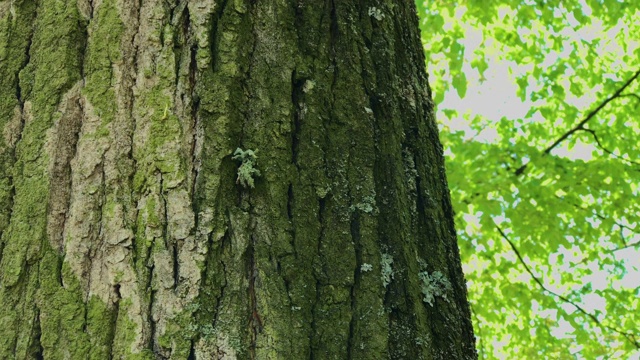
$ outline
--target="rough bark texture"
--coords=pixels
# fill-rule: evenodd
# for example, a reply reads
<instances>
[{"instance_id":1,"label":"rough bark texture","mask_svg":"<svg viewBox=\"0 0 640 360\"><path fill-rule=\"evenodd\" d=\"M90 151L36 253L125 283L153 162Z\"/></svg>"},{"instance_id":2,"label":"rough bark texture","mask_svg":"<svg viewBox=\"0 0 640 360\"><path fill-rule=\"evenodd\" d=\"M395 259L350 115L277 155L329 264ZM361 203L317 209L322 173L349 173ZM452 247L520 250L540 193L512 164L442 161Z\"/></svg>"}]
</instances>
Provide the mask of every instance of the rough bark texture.
<instances>
[{"instance_id":1,"label":"rough bark texture","mask_svg":"<svg viewBox=\"0 0 640 360\"><path fill-rule=\"evenodd\" d=\"M384 0L0 0L0 295L0 359L475 359L474 341L459 258L443 162L424 65L413 2ZM236 149L256 151L257 161L249 156L233 156Z\"/></svg>"}]
</instances>

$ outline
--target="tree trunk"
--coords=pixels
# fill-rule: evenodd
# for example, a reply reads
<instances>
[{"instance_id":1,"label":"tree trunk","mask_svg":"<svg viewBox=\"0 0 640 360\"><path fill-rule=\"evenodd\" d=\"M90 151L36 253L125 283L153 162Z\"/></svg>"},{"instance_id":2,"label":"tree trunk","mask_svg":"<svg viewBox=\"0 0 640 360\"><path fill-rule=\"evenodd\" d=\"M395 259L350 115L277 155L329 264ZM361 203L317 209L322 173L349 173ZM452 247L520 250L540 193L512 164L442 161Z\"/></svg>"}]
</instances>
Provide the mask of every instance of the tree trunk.
<instances>
[{"instance_id":1,"label":"tree trunk","mask_svg":"<svg viewBox=\"0 0 640 360\"><path fill-rule=\"evenodd\" d=\"M0 0L0 359L472 359L476 354L443 163L413 1L272 0Z\"/></svg>"}]
</instances>

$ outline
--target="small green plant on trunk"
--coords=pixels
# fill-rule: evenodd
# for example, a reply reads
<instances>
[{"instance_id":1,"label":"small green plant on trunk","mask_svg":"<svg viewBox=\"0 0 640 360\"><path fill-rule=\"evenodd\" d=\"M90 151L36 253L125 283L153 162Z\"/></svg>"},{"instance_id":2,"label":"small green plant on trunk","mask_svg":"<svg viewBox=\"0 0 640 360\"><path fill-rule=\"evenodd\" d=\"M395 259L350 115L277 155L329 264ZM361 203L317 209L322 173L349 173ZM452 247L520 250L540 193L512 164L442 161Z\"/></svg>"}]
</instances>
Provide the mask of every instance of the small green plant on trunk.
<instances>
[{"instance_id":1,"label":"small green plant on trunk","mask_svg":"<svg viewBox=\"0 0 640 360\"><path fill-rule=\"evenodd\" d=\"M255 188L254 177L259 177L261 174L259 170L255 168L257 159L255 152L257 152L250 149L244 150L237 148L234 153L232 159L240 162L241 163L238 169L237 174L237 182L246 188L248 187Z\"/></svg>"}]
</instances>

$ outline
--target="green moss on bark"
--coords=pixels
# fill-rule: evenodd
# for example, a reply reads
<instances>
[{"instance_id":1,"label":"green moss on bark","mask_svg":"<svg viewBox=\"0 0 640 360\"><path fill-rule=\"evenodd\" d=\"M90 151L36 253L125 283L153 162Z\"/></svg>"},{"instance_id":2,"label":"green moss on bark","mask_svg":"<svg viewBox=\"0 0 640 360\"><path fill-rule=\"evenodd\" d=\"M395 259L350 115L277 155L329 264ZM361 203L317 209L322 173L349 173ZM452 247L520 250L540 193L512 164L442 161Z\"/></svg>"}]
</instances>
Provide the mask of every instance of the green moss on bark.
<instances>
[{"instance_id":1,"label":"green moss on bark","mask_svg":"<svg viewBox=\"0 0 640 360\"><path fill-rule=\"evenodd\" d=\"M43 358L50 359L81 358L90 353L91 347L91 341L88 333L84 331L86 324L85 305L80 284L78 280L69 267L63 264L61 270L58 270L60 259L50 249L40 263L38 300L37 304L40 311L40 324L42 332L40 340L43 350ZM58 281L62 279L62 285Z\"/></svg>"},{"instance_id":2,"label":"green moss on bark","mask_svg":"<svg viewBox=\"0 0 640 360\"><path fill-rule=\"evenodd\" d=\"M94 360L108 359L113 352L112 348L115 332L115 324L118 313L113 307L110 307L97 297L92 296L86 305L86 330L90 343L90 348L89 359Z\"/></svg>"},{"instance_id":3,"label":"green moss on bark","mask_svg":"<svg viewBox=\"0 0 640 360\"><path fill-rule=\"evenodd\" d=\"M149 349L145 349L140 352L133 352L131 346L141 329L128 317L129 309L131 306L131 300L124 299L119 302L119 309L115 327L116 331L111 350L112 352L112 358L122 358L138 360L150 360L155 359L153 352Z\"/></svg>"},{"instance_id":4,"label":"green moss on bark","mask_svg":"<svg viewBox=\"0 0 640 360\"><path fill-rule=\"evenodd\" d=\"M21 117L21 103L28 92L19 85L19 73L27 63L33 30L33 24L36 13L36 3L31 1L17 1L12 3L13 12L8 12L4 17L0 18L0 255L6 241L3 236L4 231L8 227L11 211L13 192L13 165L15 161L14 149L15 141L20 137L21 127L21 119L17 118L18 126L11 127L10 123L16 120L16 116Z\"/></svg>"},{"instance_id":5,"label":"green moss on bark","mask_svg":"<svg viewBox=\"0 0 640 360\"><path fill-rule=\"evenodd\" d=\"M72 87L75 82L80 79L82 52L84 46L83 25L74 2L56 0L39 4L36 20L32 19L25 2L19 2L17 16L25 16L15 23L23 25L22 32L16 39L28 37L28 28L22 21L33 21L35 30L29 52L29 65L21 72L20 85L25 91L21 100L30 104L23 130L15 152L16 161L12 172L14 192L11 220L3 237L5 243L0 264L1 282L0 301L5 304L16 298L36 298L38 303L23 303L21 311L15 312L4 307L0 308L0 317L13 326L0 328L0 338L8 339L9 344L15 339L12 346L0 348L0 358L14 357L14 352L23 353L25 340L34 341L31 327L17 326L16 320L38 318L41 330L40 342L46 357L52 359L64 358L64 353L79 356L88 351L88 340L83 332L84 312L83 303L74 290L62 289L54 274L59 273L59 255L54 253L47 241L46 231L47 205L49 198L49 178L47 173L49 156L44 150L47 131L53 124L56 108L63 93ZM16 58L24 60L24 55Z\"/></svg>"},{"instance_id":6,"label":"green moss on bark","mask_svg":"<svg viewBox=\"0 0 640 360\"><path fill-rule=\"evenodd\" d=\"M122 65L122 53L120 47L124 26L114 0L104 0L97 9L88 30L89 40L84 61L85 85L83 92L94 108L96 115L100 117L105 125L114 120L117 107L115 94L114 69L115 64Z\"/></svg>"}]
</instances>

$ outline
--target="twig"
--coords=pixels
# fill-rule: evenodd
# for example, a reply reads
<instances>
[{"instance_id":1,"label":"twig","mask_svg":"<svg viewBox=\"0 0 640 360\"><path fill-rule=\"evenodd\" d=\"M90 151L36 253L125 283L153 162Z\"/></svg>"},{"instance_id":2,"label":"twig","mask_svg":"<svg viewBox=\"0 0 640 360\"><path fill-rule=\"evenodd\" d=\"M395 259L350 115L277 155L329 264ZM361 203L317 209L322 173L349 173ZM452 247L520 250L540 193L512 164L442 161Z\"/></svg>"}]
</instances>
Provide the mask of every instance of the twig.
<instances>
[{"instance_id":1,"label":"twig","mask_svg":"<svg viewBox=\"0 0 640 360\"><path fill-rule=\"evenodd\" d=\"M591 134L596 142L599 148L610 155L615 158L626 162L630 164L640 165L640 162L633 161L616 154L605 147L603 146L594 130L586 128L582 127L584 128L577 129L587 132Z\"/></svg>"},{"instance_id":2,"label":"twig","mask_svg":"<svg viewBox=\"0 0 640 360\"><path fill-rule=\"evenodd\" d=\"M637 78L640 76L640 70L638 70L627 82L612 95L606 99L597 107L589 113L588 113L586 117L575 126L563 135L558 139L551 145L544 150L544 153L547 154L558 145L574 133L582 128L589 121L602 109L610 102L621 95L624 90Z\"/></svg>"},{"instance_id":3,"label":"twig","mask_svg":"<svg viewBox=\"0 0 640 360\"><path fill-rule=\"evenodd\" d=\"M506 235L498 225L494 222L496 228L500 234L508 243L516 255L519 261L524 267L526 271L543 291L550 294L564 302L574 306L578 311L592 320L597 325L602 328L606 328L619 334L626 338L627 340L637 348L640 349L640 343L636 339L636 335L631 333L626 333L613 327L601 323L596 316L587 311L579 305L562 295L549 290L533 272L523 259L515 245Z\"/></svg>"},{"instance_id":4,"label":"twig","mask_svg":"<svg viewBox=\"0 0 640 360\"><path fill-rule=\"evenodd\" d=\"M623 91L636 79L640 76L640 69L634 75L617 90L614 94L610 96L606 99L598 106L593 110L587 114L583 120L582 120L576 125L571 129L565 133L553 143L549 146L543 151L543 155L547 155L557 146L563 141L568 138L577 131L583 128L584 125L593 118L601 110L610 102L615 99L621 96ZM519 167L515 172L516 177L523 174L529 162Z\"/></svg>"}]
</instances>

